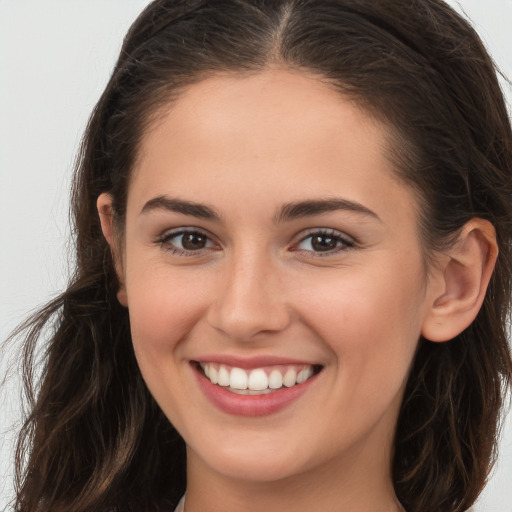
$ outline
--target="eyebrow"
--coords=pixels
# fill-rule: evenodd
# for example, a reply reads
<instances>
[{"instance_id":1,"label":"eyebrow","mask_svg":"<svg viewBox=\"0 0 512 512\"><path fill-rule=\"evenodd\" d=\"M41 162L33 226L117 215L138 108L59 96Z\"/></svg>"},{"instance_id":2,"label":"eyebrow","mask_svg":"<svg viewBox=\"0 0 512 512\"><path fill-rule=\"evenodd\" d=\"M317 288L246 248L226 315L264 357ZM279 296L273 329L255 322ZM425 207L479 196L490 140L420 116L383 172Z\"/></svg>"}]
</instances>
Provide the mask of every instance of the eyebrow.
<instances>
[{"instance_id":1,"label":"eyebrow","mask_svg":"<svg viewBox=\"0 0 512 512\"><path fill-rule=\"evenodd\" d=\"M274 222L278 223L290 221L296 219L337 211L348 211L353 212L374 218L382 223L380 218L376 213L359 203L340 198L331 198L322 200L308 200L289 203L285 204L274 218ZM221 215L212 207L203 204L176 198L173 198L163 195L151 199L145 203L140 214L146 214L156 210L162 210L174 212L198 218L219 222L223 221Z\"/></svg>"},{"instance_id":2,"label":"eyebrow","mask_svg":"<svg viewBox=\"0 0 512 512\"><path fill-rule=\"evenodd\" d=\"M157 210L162 210L174 212L199 218L209 220L220 222L221 218L220 214L216 212L214 208L195 202L164 196L158 196L147 201L141 210L141 214L145 214Z\"/></svg>"},{"instance_id":3,"label":"eyebrow","mask_svg":"<svg viewBox=\"0 0 512 512\"><path fill-rule=\"evenodd\" d=\"M382 221L376 213L359 203L340 198L331 198L323 200L310 200L288 203L284 205L279 213L276 217L276 222L284 222L304 217L313 216L336 211L348 211L353 212L374 218L382 223Z\"/></svg>"}]
</instances>

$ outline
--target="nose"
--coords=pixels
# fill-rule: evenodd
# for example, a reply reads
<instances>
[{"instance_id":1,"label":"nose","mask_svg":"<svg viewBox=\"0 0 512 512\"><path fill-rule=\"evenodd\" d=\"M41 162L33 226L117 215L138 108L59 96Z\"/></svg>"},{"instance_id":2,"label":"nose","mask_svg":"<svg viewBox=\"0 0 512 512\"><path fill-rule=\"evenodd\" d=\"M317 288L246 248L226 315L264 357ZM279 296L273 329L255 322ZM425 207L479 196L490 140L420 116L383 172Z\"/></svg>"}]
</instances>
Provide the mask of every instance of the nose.
<instances>
[{"instance_id":1,"label":"nose","mask_svg":"<svg viewBox=\"0 0 512 512\"><path fill-rule=\"evenodd\" d=\"M220 277L221 282L218 292L208 311L208 321L210 325L235 341L253 341L257 335L275 333L286 329L291 320L291 311L285 299L285 285L284 278L277 265L270 262L270 258L262 257L255 254L233 258L232 263L226 266Z\"/></svg>"}]
</instances>

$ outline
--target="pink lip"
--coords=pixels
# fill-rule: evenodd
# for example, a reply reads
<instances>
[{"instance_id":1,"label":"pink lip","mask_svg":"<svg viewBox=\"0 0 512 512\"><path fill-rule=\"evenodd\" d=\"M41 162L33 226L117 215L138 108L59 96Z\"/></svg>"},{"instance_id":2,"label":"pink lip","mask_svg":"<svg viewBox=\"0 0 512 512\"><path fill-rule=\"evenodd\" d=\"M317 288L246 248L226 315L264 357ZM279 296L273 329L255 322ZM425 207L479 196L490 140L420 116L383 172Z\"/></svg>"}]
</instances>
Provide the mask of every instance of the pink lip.
<instances>
[{"instance_id":1,"label":"pink lip","mask_svg":"<svg viewBox=\"0 0 512 512\"><path fill-rule=\"evenodd\" d=\"M289 388L283 388L268 394L256 395L243 395L234 393L212 383L204 375L197 365L192 364L193 370L198 382L199 386L205 395L217 408L226 413L234 415L249 417L266 416L280 411L303 395L317 378L318 374L312 377L303 383L295 385ZM223 363L228 364L227 359L223 358ZM290 360L286 360L286 364L296 364L290 362ZM246 368L250 368L255 366L242 366ZM260 366L266 366L268 363Z\"/></svg>"},{"instance_id":2,"label":"pink lip","mask_svg":"<svg viewBox=\"0 0 512 512\"><path fill-rule=\"evenodd\" d=\"M303 360L293 359L276 356L256 356L248 358L244 358L230 355L205 355L196 360L199 362L224 364L232 367L236 367L246 369L261 368L261 367L277 365L311 365L315 364Z\"/></svg>"}]
</instances>

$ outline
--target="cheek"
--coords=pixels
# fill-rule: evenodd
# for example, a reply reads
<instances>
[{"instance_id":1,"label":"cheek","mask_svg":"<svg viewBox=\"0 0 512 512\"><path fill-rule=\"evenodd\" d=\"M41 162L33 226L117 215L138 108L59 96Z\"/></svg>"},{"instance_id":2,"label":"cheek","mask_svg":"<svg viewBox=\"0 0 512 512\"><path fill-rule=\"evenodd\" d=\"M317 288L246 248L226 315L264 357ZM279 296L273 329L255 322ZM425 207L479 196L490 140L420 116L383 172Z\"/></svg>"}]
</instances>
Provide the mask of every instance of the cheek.
<instances>
[{"instance_id":1,"label":"cheek","mask_svg":"<svg viewBox=\"0 0 512 512\"><path fill-rule=\"evenodd\" d=\"M386 273L369 272L368 268L359 272L353 269L341 272L337 279L316 280L314 285L304 287L308 292L302 292L301 307L305 321L319 336L330 349L338 367L342 380L351 382L351 388L359 381L363 389L372 386L376 392L387 383L394 389L400 386L408 371L420 337L423 311L423 286L416 272L403 273L403 268L388 265Z\"/></svg>"},{"instance_id":2,"label":"cheek","mask_svg":"<svg viewBox=\"0 0 512 512\"><path fill-rule=\"evenodd\" d=\"M323 286L310 287L309 298L303 297L303 306L309 301L309 308L303 307L303 319L329 349L332 355L331 362L325 369L331 392L324 403L319 405L318 414L330 414L327 424L339 426L334 430L326 425L322 436L329 440L332 451L338 446L338 434L343 431L343 438L354 440L377 424L383 422L388 425L389 433L393 429L402 399L403 393L420 334L420 317L421 303L418 299L418 288L405 281L402 286L395 286L390 298L388 278L379 282L374 278L343 279L339 286L333 287L333 280Z\"/></svg>"},{"instance_id":3,"label":"cheek","mask_svg":"<svg viewBox=\"0 0 512 512\"><path fill-rule=\"evenodd\" d=\"M157 366L163 364L162 355L170 354L178 348L177 357L179 357L179 346L181 342L203 315L205 308L204 303L205 289L200 287L195 283L202 282L193 276L186 273L172 272L165 266L147 264L137 267L137 272L130 273L128 268L126 284L132 336L135 350L140 363L151 358L153 364Z\"/></svg>"},{"instance_id":4,"label":"cheek","mask_svg":"<svg viewBox=\"0 0 512 512\"><path fill-rule=\"evenodd\" d=\"M189 364L184 365L185 358L183 348L192 330L204 313L204 290L199 290L193 285L194 279L179 276L165 268L152 265L145 265L132 274L128 272L126 281L131 329L134 351L141 373L152 395L176 428L186 433L186 426L182 419L187 416L184 411L191 406L186 397L190 396L194 389L187 389L192 384L184 377ZM171 390L180 390L177 394Z\"/></svg>"}]
</instances>

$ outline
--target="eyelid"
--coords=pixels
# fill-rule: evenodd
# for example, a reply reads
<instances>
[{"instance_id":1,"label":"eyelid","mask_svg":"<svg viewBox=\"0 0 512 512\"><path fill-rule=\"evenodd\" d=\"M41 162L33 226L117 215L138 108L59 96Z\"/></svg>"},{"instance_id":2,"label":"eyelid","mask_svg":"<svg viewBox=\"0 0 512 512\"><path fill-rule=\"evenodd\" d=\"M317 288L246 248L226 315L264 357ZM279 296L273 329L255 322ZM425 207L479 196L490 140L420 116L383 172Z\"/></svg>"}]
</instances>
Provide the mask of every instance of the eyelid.
<instances>
[{"instance_id":1,"label":"eyelid","mask_svg":"<svg viewBox=\"0 0 512 512\"><path fill-rule=\"evenodd\" d=\"M299 240L293 244L291 251L312 254L316 257L329 256L344 251L352 249L357 246L357 240L344 232L331 228L310 228L305 233L301 233ZM303 242L314 235L337 238L342 244L342 246L329 251L318 251L299 249L298 246Z\"/></svg>"},{"instance_id":2,"label":"eyelid","mask_svg":"<svg viewBox=\"0 0 512 512\"><path fill-rule=\"evenodd\" d=\"M166 230L156 237L155 244L159 245L162 249L170 252L174 254L182 255L186 256L203 255L205 251L211 251L211 250L219 247L219 243L215 241L213 236L206 230L195 226L182 226ZM177 247L170 243L170 240L181 235L187 234L189 233L196 233L206 237L210 243L211 243L216 247L207 247L196 250L189 250Z\"/></svg>"}]
</instances>

